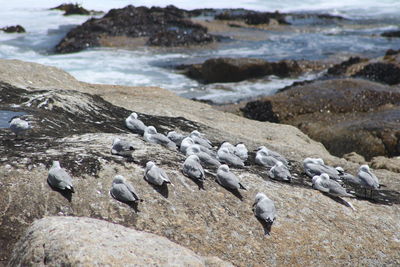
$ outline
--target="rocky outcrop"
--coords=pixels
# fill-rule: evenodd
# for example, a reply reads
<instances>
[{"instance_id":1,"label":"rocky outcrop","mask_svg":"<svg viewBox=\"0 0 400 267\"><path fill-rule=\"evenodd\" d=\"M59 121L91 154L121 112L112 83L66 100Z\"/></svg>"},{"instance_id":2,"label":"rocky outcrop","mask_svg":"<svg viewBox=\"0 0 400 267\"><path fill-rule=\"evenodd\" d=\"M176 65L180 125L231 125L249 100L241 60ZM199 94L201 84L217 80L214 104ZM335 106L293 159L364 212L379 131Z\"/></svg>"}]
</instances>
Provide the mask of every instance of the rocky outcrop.
<instances>
[{"instance_id":1,"label":"rocky outcrop","mask_svg":"<svg viewBox=\"0 0 400 267\"><path fill-rule=\"evenodd\" d=\"M330 155L322 145L310 139L295 127L251 120L215 110L207 105L181 98L163 89L150 87L142 88L81 83L58 69L25 62L0 60L0 81L7 81L0 92L2 110L24 111L34 127L26 138L17 141L9 129L0 129L0 148L2 152L0 164L0 248L1 264L8 263L13 247L34 220L49 216L71 216L96 218L137 230L160 235L205 257L214 256L238 266L277 265L398 265L400 261L398 253L400 220L400 182L397 174L386 170L373 170L387 187L366 199L357 191L358 197L350 200L356 212L311 188L310 179L302 172L301 161L308 156L321 157L329 164L342 166L348 172L355 174L359 165ZM244 142L251 151L264 144L289 158L291 171L295 178L291 184L271 180L263 169L254 164L252 153L245 169L231 169L249 190L242 192L242 200L216 183L212 174L207 173L203 191L191 180L182 175L180 167L185 157L178 152L145 142L143 138L129 132L123 125L123 118L132 111L137 111L146 124L154 124L161 133L174 129L185 134L195 128L206 134L216 148L223 140L233 143ZM276 202L277 217L269 237L264 237L262 226L254 216L251 209L256 192L263 192ZM57 191L53 191L46 182L49 163L57 158L72 176L75 192L70 201ZM129 206L113 199L109 194L113 178L117 174L123 175L134 187L143 200L136 211ZM165 192L148 184L143 178L144 164L151 159L166 171L174 185ZM111 142L117 136L134 143L133 161L110 154ZM51 250L46 244L41 252L38 247L21 248L39 253L40 264L44 264L42 255ZM94 235L99 224L94 223L93 232L83 231L88 235ZM73 232L68 239L81 240ZM51 256L52 263L64 260ZM110 242L126 237L110 237ZM85 255L80 254L80 260L85 261ZM47 232L50 239L53 232Z\"/></svg>"},{"instance_id":2,"label":"rocky outcrop","mask_svg":"<svg viewBox=\"0 0 400 267\"><path fill-rule=\"evenodd\" d=\"M397 38L400 37L400 31L396 30L398 31L387 31L382 33L381 36L384 37L388 37L393 38L393 37Z\"/></svg>"},{"instance_id":3,"label":"rocky outcrop","mask_svg":"<svg viewBox=\"0 0 400 267\"><path fill-rule=\"evenodd\" d=\"M78 4L74 4L70 3L68 4L62 4L49 10L60 10L65 12L64 15L64 16L71 15L88 15L92 13Z\"/></svg>"},{"instance_id":4,"label":"rocky outcrop","mask_svg":"<svg viewBox=\"0 0 400 267\"><path fill-rule=\"evenodd\" d=\"M30 226L17 244L10 262L9 266L37 266L43 264L47 266L74 266L78 265L124 266L223 266L227 267L232 265L215 257L202 257L197 255L192 251L177 244L163 237L103 221L89 218L67 217L47 217L37 221Z\"/></svg>"},{"instance_id":5,"label":"rocky outcrop","mask_svg":"<svg viewBox=\"0 0 400 267\"><path fill-rule=\"evenodd\" d=\"M391 156L400 155L400 124L398 119L400 110L400 92L397 88L393 88L368 81L351 79L318 81L312 83L293 87L275 95L247 103L243 110L245 116L253 119L291 124L296 126L313 138L323 143L331 153L338 156L355 151L368 159L378 155Z\"/></svg>"},{"instance_id":6,"label":"rocky outcrop","mask_svg":"<svg viewBox=\"0 0 400 267\"><path fill-rule=\"evenodd\" d=\"M269 62L263 59L251 58L211 58L200 64L187 65L178 67L184 74L193 79L199 80L204 83L229 82L236 82L248 79L262 77L268 75L275 75L281 77L285 77L297 75L301 74L301 69L296 61L283 60L278 62Z\"/></svg>"},{"instance_id":7,"label":"rocky outcrop","mask_svg":"<svg viewBox=\"0 0 400 267\"><path fill-rule=\"evenodd\" d=\"M375 59L362 59L358 57L352 57L347 60L333 66L327 70L327 76L330 77L350 77L361 78L386 84L391 85L400 84L400 57L396 50L389 50L384 57Z\"/></svg>"},{"instance_id":8,"label":"rocky outcrop","mask_svg":"<svg viewBox=\"0 0 400 267\"><path fill-rule=\"evenodd\" d=\"M17 25L13 26L9 26L1 28L0 29L1 30L5 32L6 33L24 33L27 31L20 25Z\"/></svg>"},{"instance_id":9,"label":"rocky outcrop","mask_svg":"<svg viewBox=\"0 0 400 267\"><path fill-rule=\"evenodd\" d=\"M100 46L106 42L110 43L110 39L121 37L130 38L147 38L147 45L166 46L183 46L205 44L214 41L214 37L208 34L206 28L185 18L184 10L171 6L165 8L151 7L153 8L141 7L135 7L130 5L121 9L112 9L103 18L94 18L90 19L81 25L71 30L60 42L55 49L57 53L64 53L77 52L86 48Z\"/></svg>"},{"instance_id":10,"label":"rocky outcrop","mask_svg":"<svg viewBox=\"0 0 400 267\"><path fill-rule=\"evenodd\" d=\"M285 25L289 24L284 17L287 15L277 12L279 11L273 12L259 12L250 10L240 9L228 9L214 16L216 20L237 20L242 21L248 25L270 24L271 19L276 20L279 24L283 24Z\"/></svg>"}]
</instances>

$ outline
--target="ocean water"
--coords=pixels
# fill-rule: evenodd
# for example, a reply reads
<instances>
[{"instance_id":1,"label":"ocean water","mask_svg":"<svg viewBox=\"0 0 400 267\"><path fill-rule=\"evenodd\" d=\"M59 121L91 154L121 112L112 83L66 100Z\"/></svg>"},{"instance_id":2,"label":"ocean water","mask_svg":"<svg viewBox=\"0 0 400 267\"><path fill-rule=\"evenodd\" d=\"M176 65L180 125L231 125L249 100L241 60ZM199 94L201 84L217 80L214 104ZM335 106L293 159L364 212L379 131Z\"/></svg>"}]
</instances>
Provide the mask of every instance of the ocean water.
<instances>
[{"instance_id":1,"label":"ocean water","mask_svg":"<svg viewBox=\"0 0 400 267\"><path fill-rule=\"evenodd\" d=\"M283 32L259 30L255 32L258 40L236 40L221 43L214 49L178 49L170 50L150 48L140 48L136 50L101 48L91 49L77 53L58 55L51 52L54 47L70 29L86 21L89 16L63 16L61 12L48 9L68 1L50 0L24 1L23 0L4 1L0 10L0 27L19 24L28 31L24 34L7 34L0 31L0 58L24 60L58 67L66 71L79 80L87 82L140 86L160 86L185 97L211 101L217 103L234 102L258 96L271 94L295 81L315 78L319 73L309 73L295 79L281 79L277 77L268 77L261 79L236 83L204 85L187 78L171 67L185 63L200 62L208 58L224 56L237 57L255 57L273 61L285 59L314 60L345 59L352 55L360 55L368 57L382 56L388 48L400 49L400 40L383 38L378 35L383 31L400 29L400 1L396 0L377 1L367 0L327 1L305 0L301 1L293 0L272 1L268 0L210 1L178 1L143 1L110 0L106 1L82 0L78 2L87 9L107 11L112 8L120 8L127 5L164 6L171 4L185 9L204 8L245 8L263 11L302 12L316 12L344 16L350 20L342 22L320 24L314 21L292 21L297 26Z\"/></svg>"}]
</instances>

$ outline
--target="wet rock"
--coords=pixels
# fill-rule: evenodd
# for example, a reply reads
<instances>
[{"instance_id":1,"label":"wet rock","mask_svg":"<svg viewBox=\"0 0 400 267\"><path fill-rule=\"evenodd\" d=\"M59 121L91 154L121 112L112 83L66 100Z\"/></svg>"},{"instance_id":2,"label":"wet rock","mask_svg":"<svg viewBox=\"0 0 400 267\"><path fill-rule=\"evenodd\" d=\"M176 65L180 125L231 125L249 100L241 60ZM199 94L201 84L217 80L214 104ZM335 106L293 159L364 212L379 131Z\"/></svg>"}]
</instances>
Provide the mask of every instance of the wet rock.
<instances>
[{"instance_id":1,"label":"wet rock","mask_svg":"<svg viewBox=\"0 0 400 267\"><path fill-rule=\"evenodd\" d=\"M167 238L96 219L77 217L47 217L33 223L28 229L16 245L9 266L32 266L44 263L47 266L101 265L106 266L220 266L234 266L215 257L204 257L197 255L192 251L168 240Z\"/></svg>"},{"instance_id":2,"label":"wet rock","mask_svg":"<svg viewBox=\"0 0 400 267\"><path fill-rule=\"evenodd\" d=\"M185 18L185 11L172 6L164 8L152 7L153 8L141 7L135 7L130 5L121 9L112 9L103 18L92 18L81 25L73 29L65 36L55 48L56 52L63 53L76 52L89 47L101 46L101 40L104 39L123 36L129 38L145 37L149 39L147 45L181 46L196 45L212 42L215 38L207 33L207 29ZM167 41L162 39L167 37Z\"/></svg>"},{"instance_id":3,"label":"wet rock","mask_svg":"<svg viewBox=\"0 0 400 267\"><path fill-rule=\"evenodd\" d=\"M400 83L400 68L398 65L390 63L383 63L379 62L377 63L372 63L367 65L361 70L354 74L353 77L360 77L379 82L387 84L392 85Z\"/></svg>"},{"instance_id":4,"label":"wet rock","mask_svg":"<svg viewBox=\"0 0 400 267\"><path fill-rule=\"evenodd\" d=\"M243 21L247 24L250 25L269 24L271 19L275 20L280 24L289 24L285 19L285 15L278 12L279 11L273 12L260 12L242 9L229 9L224 11L221 13L216 15L215 18L217 20L238 20Z\"/></svg>"},{"instance_id":5,"label":"wet rock","mask_svg":"<svg viewBox=\"0 0 400 267\"><path fill-rule=\"evenodd\" d=\"M367 81L350 79L338 80L317 81L310 84L296 86L275 95L258 100L248 102L242 110L246 117L260 120L277 121L297 126L313 138L323 143L332 154L340 156L354 151L369 159L377 155L390 156L400 155L400 123L399 119L400 113L400 93L397 89Z\"/></svg>"},{"instance_id":6,"label":"wet rock","mask_svg":"<svg viewBox=\"0 0 400 267\"><path fill-rule=\"evenodd\" d=\"M65 11L64 16L71 15L88 15L92 13L78 4L74 4L70 3L68 4L62 4L49 10L60 10Z\"/></svg>"},{"instance_id":7,"label":"wet rock","mask_svg":"<svg viewBox=\"0 0 400 267\"><path fill-rule=\"evenodd\" d=\"M389 49L388 49L385 54L385 56L389 56L396 55L400 53L400 48L399 50Z\"/></svg>"},{"instance_id":8,"label":"wet rock","mask_svg":"<svg viewBox=\"0 0 400 267\"><path fill-rule=\"evenodd\" d=\"M261 59L251 58L213 58L207 60L201 64L195 64L187 66L181 66L178 68L183 69L183 73L189 77L205 83L228 82L236 82L248 79L262 77L268 75L274 75L282 77L286 77L301 74L301 69L296 61L285 60L277 62L269 62Z\"/></svg>"},{"instance_id":9,"label":"wet rock","mask_svg":"<svg viewBox=\"0 0 400 267\"><path fill-rule=\"evenodd\" d=\"M27 31L20 25L16 25L14 26L9 26L1 28L0 29L1 30L7 33L24 33Z\"/></svg>"},{"instance_id":10,"label":"wet rock","mask_svg":"<svg viewBox=\"0 0 400 267\"><path fill-rule=\"evenodd\" d=\"M388 37L393 38L393 37L397 38L400 37L400 31L387 31L381 34L382 37Z\"/></svg>"},{"instance_id":11,"label":"wet rock","mask_svg":"<svg viewBox=\"0 0 400 267\"><path fill-rule=\"evenodd\" d=\"M342 62L331 67L327 70L327 75L344 75L346 72L349 66L359 63L363 61L366 61L366 59L362 59L359 57L350 57L349 59Z\"/></svg>"}]
</instances>

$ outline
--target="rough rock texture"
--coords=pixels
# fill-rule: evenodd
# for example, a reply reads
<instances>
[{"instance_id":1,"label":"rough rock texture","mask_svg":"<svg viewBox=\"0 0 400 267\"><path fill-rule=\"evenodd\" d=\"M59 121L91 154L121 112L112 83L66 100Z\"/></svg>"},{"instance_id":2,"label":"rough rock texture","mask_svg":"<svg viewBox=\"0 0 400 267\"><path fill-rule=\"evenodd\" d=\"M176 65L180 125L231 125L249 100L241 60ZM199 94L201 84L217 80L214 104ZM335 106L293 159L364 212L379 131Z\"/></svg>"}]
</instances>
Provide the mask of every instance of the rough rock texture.
<instances>
[{"instance_id":1,"label":"rough rock texture","mask_svg":"<svg viewBox=\"0 0 400 267\"><path fill-rule=\"evenodd\" d=\"M321 144L310 139L295 127L251 120L214 110L210 106L178 97L170 92L159 88L140 88L80 83L56 68L44 67L37 64L15 61L0 60L0 80L12 83L3 87L0 96L18 94L22 97L6 97L0 104L2 109L26 110L34 125L33 136L17 141L8 129L0 129L0 149L4 151L0 165L0 248L1 263L6 263L10 258L12 248L33 221L45 216L62 215L97 218L163 236L203 256L215 256L237 266L278 265L310 266L343 265L400 265L400 241L399 175L384 169L373 170L386 186L368 200L359 197L349 200L355 207L355 211L312 189L308 178L302 173L301 162L306 156L321 157L329 164L339 165L354 174L360 165L330 155ZM185 158L178 152L146 143L143 138L130 133L117 120L132 111L139 112L148 123L153 123L164 133L172 128L188 134L194 127L205 133L216 146L223 141L244 142L251 151L261 145L266 145L287 157L291 163L291 170L296 178L291 184L277 182L268 178L264 169L254 165L254 152L247 163L248 169L232 169L248 189L242 192L243 200L218 185L208 173L203 191L192 181L181 174L180 166ZM262 227L250 210L255 194L262 191L275 201L278 216L272 228L271 236L264 238ZM56 157L72 176L76 191L70 202L58 192L51 190L46 181L49 162ZM139 203L137 212L128 206L113 199L109 194L113 177L117 173L125 176L145 201ZM165 169L175 186L169 187L167 192L151 186L143 179L144 165L150 159ZM110 154L111 141L116 135L134 142L133 161ZM54 125L56 119L69 124L70 129L79 129L75 134L65 133ZM46 137L52 126L61 136ZM51 112L50 108L65 108L61 116ZM42 78L49 72L54 86ZM26 95L42 100L26 102ZM94 125L103 120L108 123ZM28 73L33 71L37 76Z\"/></svg>"},{"instance_id":2,"label":"rough rock texture","mask_svg":"<svg viewBox=\"0 0 400 267\"><path fill-rule=\"evenodd\" d=\"M10 262L9 266L126 266L233 266L215 257L210 258L198 256L192 251L157 235L139 231L100 220L88 218L68 217L47 217L33 223L26 231L24 235L17 244Z\"/></svg>"},{"instance_id":3,"label":"rough rock texture","mask_svg":"<svg viewBox=\"0 0 400 267\"><path fill-rule=\"evenodd\" d=\"M400 173L400 157L396 157L392 158L389 159L385 157L380 156L378 157L374 157L371 161L371 166L374 168L386 169L391 171L394 172Z\"/></svg>"},{"instance_id":4,"label":"rough rock texture","mask_svg":"<svg viewBox=\"0 0 400 267\"><path fill-rule=\"evenodd\" d=\"M269 62L262 59L252 58L213 58L207 60L201 64L196 64L185 66L181 66L178 68L183 69L183 73L189 77L206 83L225 82L236 82L248 79L260 77L268 75L274 75L284 77L300 74L301 70L297 62L285 60L277 62Z\"/></svg>"},{"instance_id":5,"label":"rough rock texture","mask_svg":"<svg viewBox=\"0 0 400 267\"><path fill-rule=\"evenodd\" d=\"M272 96L266 97L256 101L251 101L242 109L246 117L259 120L285 123L297 126L303 131L316 140L321 141L332 154L341 156L354 151L369 159L378 155L391 156L400 155L400 89L362 80L348 79L338 79L336 80L318 81L294 87Z\"/></svg>"},{"instance_id":6,"label":"rough rock texture","mask_svg":"<svg viewBox=\"0 0 400 267\"><path fill-rule=\"evenodd\" d=\"M53 10L61 10L65 12L64 14L65 16L70 15L89 15L91 12L78 4L74 4L71 3L67 4L62 4L56 7L50 9Z\"/></svg>"},{"instance_id":7,"label":"rough rock texture","mask_svg":"<svg viewBox=\"0 0 400 267\"><path fill-rule=\"evenodd\" d=\"M5 32L6 33L24 33L27 31L20 25L17 25L13 26L9 26L1 28L0 29L1 30Z\"/></svg>"},{"instance_id":8,"label":"rough rock texture","mask_svg":"<svg viewBox=\"0 0 400 267\"><path fill-rule=\"evenodd\" d=\"M147 44L159 46L182 46L203 44L213 42L215 38L207 33L207 29L198 24L196 24L185 18L185 11L172 6L164 8L152 7L153 8L141 7L135 7L130 5L121 9L112 9L103 17L98 19L94 18L90 19L81 25L71 30L60 42L55 49L57 53L65 53L76 52L91 47L101 46L104 42L111 43L110 39L122 37L131 38L135 38L144 37L148 38Z\"/></svg>"},{"instance_id":9,"label":"rough rock texture","mask_svg":"<svg viewBox=\"0 0 400 267\"><path fill-rule=\"evenodd\" d=\"M285 15L278 12L260 12L248 10L234 9L229 10L225 10L219 14L215 15L215 20L238 20L243 21L247 24L250 25L269 24L271 19L276 20L280 24L289 24L285 19Z\"/></svg>"},{"instance_id":10,"label":"rough rock texture","mask_svg":"<svg viewBox=\"0 0 400 267\"><path fill-rule=\"evenodd\" d=\"M333 66L327 70L327 76L329 77L333 76L346 77L353 77L366 79L390 85L400 84L400 55L394 50L388 50L385 56L380 58L370 59L362 59L358 57L352 57L340 63Z\"/></svg>"}]
</instances>

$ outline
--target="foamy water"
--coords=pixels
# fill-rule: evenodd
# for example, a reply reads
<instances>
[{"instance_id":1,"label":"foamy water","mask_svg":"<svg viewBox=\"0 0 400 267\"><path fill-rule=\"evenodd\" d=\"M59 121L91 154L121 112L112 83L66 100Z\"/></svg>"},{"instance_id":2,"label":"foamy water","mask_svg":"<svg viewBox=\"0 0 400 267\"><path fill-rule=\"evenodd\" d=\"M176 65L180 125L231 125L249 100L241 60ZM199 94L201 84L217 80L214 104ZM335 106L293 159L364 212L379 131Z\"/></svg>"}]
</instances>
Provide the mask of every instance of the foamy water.
<instances>
[{"instance_id":1,"label":"foamy water","mask_svg":"<svg viewBox=\"0 0 400 267\"><path fill-rule=\"evenodd\" d=\"M234 57L257 57L273 61L285 59L301 59L318 60L336 57L344 58L355 54L372 57L383 55L388 48L400 49L400 40L378 37L382 31L399 29L400 21L398 15L400 11L400 1L389 0L383 1L360 0L344 1L326 1L304 0L300 2L295 0L268 1L264 0L252 1L212 1L208 0L200 1L126 1L122 0L104 1L84 0L79 2L84 8L106 11L112 8L120 8L128 5L165 6L169 4L188 9L212 7L213 8L246 8L267 11L279 10L285 12L300 11L309 12L313 11L341 15L354 20L346 23L336 23L324 25L302 25L298 21L298 30L285 32L260 31L256 34L265 35L262 41L236 41L223 43L213 50L204 49L167 52L151 48L142 48L136 51L119 49L98 48L71 54L56 55L51 52L54 47L70 29L86 21L88 16L63 16L61 11L47 10L66 1L52 1L40 0L32 2L18 0L3 2L0 11L0 26L21 24L28 32L24 34L7 34L0 32L0 58L25 60L58 67L68 72L79 80L87 82L139 86L160 86L186 97L213 101L217 103L232 102L261 95L273 94L280 88L290 85L294 81L314 78L315 73L294 79L282 79L271 77L250 82L246 81L238 83L202 85L166 67L178 65L182 63L199 62L211 57L229 56Z\"/></svg>"}]
</instances>

